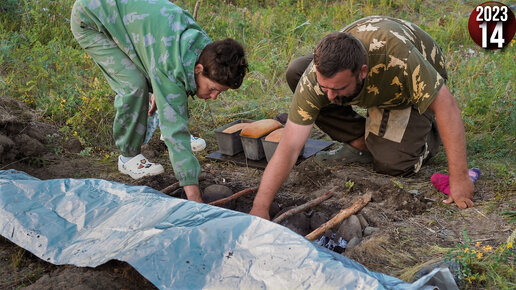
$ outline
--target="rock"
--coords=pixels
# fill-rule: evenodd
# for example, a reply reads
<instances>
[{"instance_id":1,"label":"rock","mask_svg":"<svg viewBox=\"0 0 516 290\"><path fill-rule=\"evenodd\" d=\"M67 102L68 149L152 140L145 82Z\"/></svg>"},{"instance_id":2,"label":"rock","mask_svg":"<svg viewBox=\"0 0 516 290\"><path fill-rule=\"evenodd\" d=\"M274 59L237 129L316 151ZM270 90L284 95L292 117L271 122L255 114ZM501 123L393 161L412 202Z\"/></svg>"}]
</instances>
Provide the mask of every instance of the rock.
<instances>
[{"instance_id":1,"label":"rock","mask_svg":"<svg viewBox=\"0 0 516 290\"><path fill-rule=\"evenodd\" d=\"M341 237L345 240L347 241L351 241L354 237L361 238L362 238L362 228L359 220L357 216L353 215L348 218L342 222L337 231L337 236Z\"/></svg>"},{"instance_id":2,"label":"rock","mask_svg":"<svg viewBox=\"0 0 516 290\"><path fill-rule=\"evenodd\" d=\"M218 184L214 184L205 188L203 192L202 197L205 203L207 203L231 196L233 192L229 187L222 185ZM235 210L234 209L236 208L236 204L235 200L220 206L222 207Z\"/></svg>"},{"instance_id":3,"label":"rock","mask_svg":"<svg viewBox=\"0 0 516 290\"><path fill-rule=\"evenodd\" d=\"M310 220L308 216L307 216L305 212L301 212L289 218L281 223L284 226L299 234L304 236L310 233ZM278 214L278 215L291 209L295 207L289 207L284 209Z\"/></svg>"},{"instance_id":4,"label":"rock","mask_svg":"<svg viewBox=\"0 0 516 290\"><path fill-rule=\"evenodd\" d=\"M448 268L454 279L456 284L459 286L461 286L463 282L460 277L461 271L461 267L458 263L454 261L449 261L441 260L428 264L427 264L420 268L418 272L414 275L413 279L416 280L428 274L436 268ZM437 284L441 279L437 279L432 278L436 284L431 284L438 286ZM446 289L446 285L440 285L439 289Z\"/></svg>"},{"instance_id":5,"label":"rock","mask_svg":"<svg viewBox=\"0 0 516 290\"><path fill-rule=\"evenodd\" d=\"M380 218L378 214L368 208L363 208L360 212L360 214L364 217L368 224L368 225L373 226L382 224L382 220Z\"/></svg>"},{"instance_id":6,"label":"rock","mask_svg":"<svg viewBox=\"0 0 516 290\"><path fill-rule=\"evenodd\" d=\"M349 242L348 242L346 247L346 251L350 250L357 246L361 241L361 239L357 237L352 238Z\"/></svg>"},{"instance_id":7,"label":"rock","mask_svg":"<svg viewBox=\"0 0 516 290\"><path fill-rule=\"evenodd\" d=\"M329 220L328 216L326 213L322 212L316 212L314 213L313 213L310 219L310 227L312 231L318 228L323 224Z\"/></svg>"},{"instance_id":8,"label":"rock","mask_svg":"<svg viewBox=\"0 0 516 290\"><path fill-rule=\"evenodd\" d=\"M360 214L355 215L359 218L360 223L363 229L364 228L365 228L369 226L368 222L367 221L362 214L358 213Z\"/></svg>"},{"instance_id":9,"label":"rock","mask_svg":"<svg viewBox=\"0 0 516 290\"><path fill-rule=\"evenodd\" d=\"M66 150L71 153L79 153L84 149L79 139L75 138L72 138L66 142L65 147Z\"/></svg>"},{"instance_id":10,"label":"rock","mask_svg":"<svg viewBox=\"0 0 516 290\"><path fill-rule=\"evenodd\" d=\"M364 236L368 236L379 230L379 228L375 227L369 227L369 226L364 228Z\"/></svg>"}]
</instances>

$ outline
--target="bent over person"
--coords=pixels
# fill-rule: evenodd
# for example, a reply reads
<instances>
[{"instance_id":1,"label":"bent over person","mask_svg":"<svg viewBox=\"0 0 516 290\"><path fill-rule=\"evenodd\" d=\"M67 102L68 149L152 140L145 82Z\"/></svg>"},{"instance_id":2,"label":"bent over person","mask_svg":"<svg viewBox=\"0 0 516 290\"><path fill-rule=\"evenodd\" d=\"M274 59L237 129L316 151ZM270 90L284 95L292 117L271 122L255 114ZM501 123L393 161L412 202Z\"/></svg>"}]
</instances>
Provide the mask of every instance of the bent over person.
<instances>
[{"instance_id":1,"label":"bent over person","mask_svg":"<svg viewBox=\"0 0 516 290\"><path fill-rule=\"evenodd\" d=\"M405 176L418 172L423 164L436 153L442 140L448 159L450 182L450 196L445 203L455 202L459 208L472 207L473 184L468 174L464 128L457 104L445 83L447 76L442 53L436 42L425 32L410 22L387 17L375 16L361 19L349 25L340 32L330 33L319 42L312 54L293 60L287 70L287 82L294 93L283 138L264 173L251 213L269 219L268 209L276 193L294 165L301 148L306 141L314 124L336 141L342 142L342 146L335 150L318 153L314 158L322 162L341 164L352 162L364 163L372 162L374 170L380 173ZM367 108L367 117L363 117L352 110L352 105Z\"/></svg>"},{"instance_id":2,"label":"bent over person","mask_svg":"<svg viewBox=\"0 0 516 290\"><path fill-rule=\"evenodd\" d=\"M195 95L202 100L215 99L222 91L239 88L247 71L247 63L242 46L234 40L228 39L213 42L193 19L191 15L167 0L143 1L97 0L77 0L73 6L71 18L71 30L79 44L101 69L111 87L116 93L115 104L116 114L113 126L114 142L121 152L118 163L119 170L135 179L163 173L162 165L152 163L140 153L147 127L147 113L152 114L157 108L160 118L161 133L167 147L175 175L184 189L188 199L202 202L198 182L201 167L192 152L190 136L187 126L188 116L187 97ZM149 96L152 92L151 105L149 110Z\"/></svg>"}]
</instances>

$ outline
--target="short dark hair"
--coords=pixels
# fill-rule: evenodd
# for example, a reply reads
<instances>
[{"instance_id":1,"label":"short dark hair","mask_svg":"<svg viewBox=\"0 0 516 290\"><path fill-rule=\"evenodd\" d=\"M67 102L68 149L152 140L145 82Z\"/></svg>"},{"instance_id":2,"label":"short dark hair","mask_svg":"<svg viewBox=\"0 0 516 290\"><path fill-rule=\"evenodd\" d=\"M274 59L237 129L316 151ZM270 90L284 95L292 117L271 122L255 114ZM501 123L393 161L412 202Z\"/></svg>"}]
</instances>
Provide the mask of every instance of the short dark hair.
<instances>
[{"instance_id":1,"label":"short dark hair","mask_svg":"<svg viewBox=\"0 0 516 290\"><path fill-rule=\"evenodd\" d=\"M197 63L203 65L203 70L202 74L213 81L233 89L240 87L247 71L248 71L248 65L243 46L235 40L227 37L226 39L213 42L209 44L204 48L199 57Z\"/></svg>"},{"instance_id":2,"label":"short dark hair","mask_svg":"<svg viewBox=\"0 0 516 290\"><path fill-rule=\"evenodd\" d=\"M333 32L323 37L314 50L314 63L318 72L327 78L331 77L337 73L345 70L350 69L352 73L357 75L363 64L366 64L366 52L359 40L347 33L343 32Z\"/></svg>"}]
</instances>

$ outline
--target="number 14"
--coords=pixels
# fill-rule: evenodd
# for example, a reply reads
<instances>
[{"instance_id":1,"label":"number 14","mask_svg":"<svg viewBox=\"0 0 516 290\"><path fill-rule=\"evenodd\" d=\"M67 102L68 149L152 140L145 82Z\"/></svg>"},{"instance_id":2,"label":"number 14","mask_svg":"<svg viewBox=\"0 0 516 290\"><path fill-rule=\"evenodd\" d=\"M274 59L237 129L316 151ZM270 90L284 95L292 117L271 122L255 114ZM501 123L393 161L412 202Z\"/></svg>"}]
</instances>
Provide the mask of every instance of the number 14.
<instances>
[{"instance_id":1,"label":"number 14","mask_svg":"<svg viewBox=\"0 0 516 290\"><path fill-rule=\"evenodd\" d=\"M489 43L492 44L496 43L498 44L498 48L502 48L505 40L504 41L503 34L503 22L497 22L497 23L493 31L489 40ZM482 48L487 48L488 44L488 31L487 22L483 21L479 26L481 28L482 32Z\"/></svg>"}]
</instances>

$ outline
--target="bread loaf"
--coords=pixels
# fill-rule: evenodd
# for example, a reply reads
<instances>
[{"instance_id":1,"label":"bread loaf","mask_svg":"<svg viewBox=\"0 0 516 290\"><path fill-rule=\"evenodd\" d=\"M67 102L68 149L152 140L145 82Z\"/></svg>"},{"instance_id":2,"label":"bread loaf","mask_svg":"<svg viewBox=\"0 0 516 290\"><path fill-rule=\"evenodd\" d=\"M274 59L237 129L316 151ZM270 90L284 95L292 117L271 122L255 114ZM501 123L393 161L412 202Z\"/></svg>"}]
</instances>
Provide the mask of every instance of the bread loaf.
<instances>
[{"instance_id":1,"label":"bread loaf","mask_svg":"<svg viewBox=\"0 0 516 290\"><path fill-rule=\"evenodd\" d=\"M257 121L251 123L247 126L241 131L240 135L253 138L257 138L265 135L277 129L282 127L281 123L273 119L265 119Z\"/></svg>"},{"instance_id":2,"label":"bread loaf","mask_svg":"<svg viewBox=\"0 0 516 290\"><path fill-rule=\"evenodd\" d=\"M223 130L222 132L225 133L231 134L243 129L244 128L251 123L247 123L241 122L243 123L238 123L231 126Z\"/></svg>"},{"instance_id":3,"label":"bread loaf","mask_svg":"<svg viewBox=\"0 0 516 290\"><path fill-rule=\"evenodd\" d=\"M266 141L275 142L279 142L283 134L284 130L284 128L279 128L272 132L268 135L265 138Z\"/></svg>"}]
</instances>

